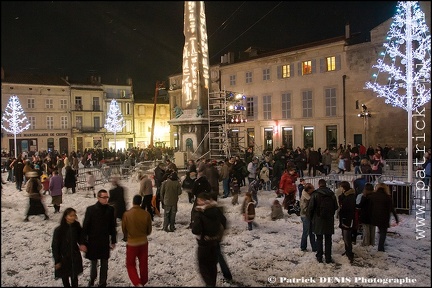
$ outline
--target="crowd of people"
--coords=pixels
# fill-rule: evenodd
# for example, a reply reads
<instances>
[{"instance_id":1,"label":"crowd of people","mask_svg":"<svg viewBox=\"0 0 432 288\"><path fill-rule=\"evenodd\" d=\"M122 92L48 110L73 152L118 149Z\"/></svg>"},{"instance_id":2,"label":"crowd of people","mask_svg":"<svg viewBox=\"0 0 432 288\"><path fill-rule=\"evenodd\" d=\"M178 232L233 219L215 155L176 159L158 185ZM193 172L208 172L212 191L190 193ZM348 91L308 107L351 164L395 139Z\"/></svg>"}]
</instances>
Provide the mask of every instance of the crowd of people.
<instances>
[{"instance_id":1,"label":"crowd of people","mask_svg":"<svg viewBox=\"0 0 432 288\"><path fill-rule=\"evenodd\" d=\"M340 151L340 155L349 166L337 167L346 171L352 167L362 175L364 182L361 187L342 181L336 191L331 190L324 179L319 179L317 188L305 181L303 162L309 165L308 175L329 174L333 160L327 149L322 153L311 148L307 154L304 149L288 150L283 147L260 158L248 153L244 161L238 156L229 157L222 161L202 158L188 161L185 178L180 178L177 166L168 158L160 162L154 170L152 177L144 173L139 178L139 191L132 199L132 208L126 209L125 189L115 175L111 177L112 189L95 191L94 176L89 172L87 180L87 188L98 201L87 208L82 226L76 219L76 210L71 207L64 209L60 224L53 233L52 250L55 266L55 278L61 278L65 287L78 286L78 277L83 271L81 252L91 261L89 286L94 286L98 276L97 269L99 264L99 287L107 286L108 259L117 242L117 226L119 221L127 244L126 264L129 277L134 286L144 286L148 281L148 237L151 233L155 215L160 215L163 209L163 230L168 233L175 233L179 196L185 191L191 204L189 227L197 239L198 269L206 286L216 286L217 265L219 265L227 282L233 279L220 246L227 225L222 206L218 205L218 199L232 197L231 205L238 205L247 230L259 227L255 217L255 209L259 204L259 190L274 191L276 199L271 207L271 218L275 221L284 217L284 210L299 215L304 226L299 248L306 253L308 239L318 262L332 263L332 236L335 232L334 221L338 219L345 246L345 254L352 264L355 256L352 250L361 226L362 246L375 245L375 226L379 229L378 251L385 251L385 241L391 213L399 221L394 209L388 186L381 183L373 187L367 175L379 173L382 156L380 149L375 149L374 154L363 154L355 149L349 150L349 158L345 158L346 149ZM47 155L43 160L37 155L33 155L30 160L20 155L9 163L12 172L7 181L15 181L18 192L24 187L29 195L29 207L25 221L29 221L29 216L42 215L49 221L47 210L41 200L45 193L51 194L54 213L60 213L63 193L75 193L78 155L71 153L68 157ZM242 187L246 187L245 196L240 206L239 199ZM430 157L427 151L425 165L430 165ZM276 198L283 198L282 203ZM332 160L327 162L326 157Z\"/></svg>"}]
</instances>

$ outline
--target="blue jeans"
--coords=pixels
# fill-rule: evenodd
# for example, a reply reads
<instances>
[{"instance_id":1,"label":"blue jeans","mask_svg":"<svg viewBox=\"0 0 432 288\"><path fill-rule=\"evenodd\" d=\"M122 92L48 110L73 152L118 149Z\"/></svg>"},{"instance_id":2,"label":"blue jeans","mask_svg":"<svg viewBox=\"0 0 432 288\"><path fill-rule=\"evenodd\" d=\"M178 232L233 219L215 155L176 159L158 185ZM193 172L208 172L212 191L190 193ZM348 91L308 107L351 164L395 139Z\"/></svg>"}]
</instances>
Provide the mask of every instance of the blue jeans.
<instances>
[{"instance_id":1,"label":"blue jeans","mask_svg":"<svg viewBox=\"0 0 432 288\"><path fill-rule=\"evenodd\" d=\"M229 184L230 178L225 178L227 179L223 179L223 195L224 193L223 197L228 197L229 195L230 189Z\"/></svg>"},{"instance_id":2,"label":"blue jeans","mask_svg":"<svg viewBox=\"0 0 432 288\"><path fill-rule=\"evenodd\" d=\"M355 174L362 174L360 168L360 166L355 166L354 169Z\"/></svg>"},{"instance_id":3,"label":"blue jeans","mask_svg":"<svg viewBox=\"0 0 432 288\"><path fill-rule=\"evenodd\" d=\"M265 182L263 186L263 189L266 191L271 191L271 182L270 180L266 182Z\"/></svg>"},{"instance_id":4,"label":"blue jeans","mask_svg":"<svg viewBox=\"0 0 432 288\"><path fill-rule=\"evenodd\" d=\"M305 250L307 247L307 239L309 235L310 244L313 252L314 251L315 252L317 248L316 249L316 245L315 234L313 234L311 224L312 226L312 223L309 218L305 216L301 216L301 218L303 225L303 230L301 240L301 244L300 246L301 250Z\"/></svg>"},{"instance_id":5,"label":"blue jeans","mask_svg":"<svg viewBox=\"0 0 432 288\"><path fill-rule=\"evenodd\" d=\"M171 231L174 231L175 226L175 222L177 210L177 205L170 206L166 205L164 205L164 214L163 229L166 230L168 229L168 224Z\"/></svg>"}]
</instances>

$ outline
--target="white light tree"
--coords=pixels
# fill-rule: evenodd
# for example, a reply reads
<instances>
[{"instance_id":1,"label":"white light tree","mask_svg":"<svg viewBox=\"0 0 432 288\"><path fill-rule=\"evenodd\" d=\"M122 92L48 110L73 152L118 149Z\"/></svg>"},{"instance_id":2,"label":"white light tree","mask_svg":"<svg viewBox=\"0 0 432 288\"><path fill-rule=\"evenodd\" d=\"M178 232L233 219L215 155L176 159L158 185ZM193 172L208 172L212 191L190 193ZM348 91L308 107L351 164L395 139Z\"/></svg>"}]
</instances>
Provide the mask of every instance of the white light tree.
<instances>
[{"instance_id":1,"label":"white light tree","mask_svg":"<svg viewBox=\"0 0 432 288\"><path fill-rule=\"evenodd\" d=\"M110 108L107 114L107 115L104 127L110 132L114 132L114 150L116 153L116 133L122 131L122 130L126 125L118 104L116 100L112 99L110 104Z\"/></svg>"},{"instance_id":2,"label":"white light tree","mask_svg":"<svg viewBox=\"0 0 432 288\"><path fill-rule=\"evenodd\" d=\"M12 95L9 99L7 106L2 116L1 123L1 127L6 131L10 133L14 134L14 155L17 159L17 152L16 135L30 128L30 124L20 103L18 96Z\"/></svg>"},{"instance_id":3,"label":"white light tree","mask_svg":"<svg viewBox=\"0 0 432 288\"><path fill-rule=\"evenodd\" d=\"M413 164L412 131L412 112L420 108L431 100L430 82L431 62L430 52L431 46L431 37L428 27L425 22L425 16L420 7L418 1L399 1L397 7L397 12L393 18L393 21L387 34L387 42L382 45L386 49L381 53L382 58L377 60L377 64L371 67L379 69L377 73L372 75L376 80L366 83L366 89L370 89L377 93L378 97L382 97L386 98L385 103L402 108L408 112L408 182L412 182Z\"/></svg>"}]
</instances>

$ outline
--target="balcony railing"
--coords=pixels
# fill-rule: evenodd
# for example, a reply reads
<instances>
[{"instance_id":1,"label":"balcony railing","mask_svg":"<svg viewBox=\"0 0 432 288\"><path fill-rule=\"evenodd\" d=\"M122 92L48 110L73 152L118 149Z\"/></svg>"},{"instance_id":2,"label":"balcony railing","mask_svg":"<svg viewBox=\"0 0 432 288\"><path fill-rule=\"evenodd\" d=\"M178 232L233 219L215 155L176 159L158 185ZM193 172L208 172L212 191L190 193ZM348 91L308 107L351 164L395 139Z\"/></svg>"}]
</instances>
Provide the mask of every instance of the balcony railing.
<instances>
[{"instance_id":1,"label":"balcony railing","mask_svg":"<svg viewBox=\"0 0 432 288\"><path fill-rule=\"evenodd\" d=\"M82 111L83 109L83 105L81 104L75 104L75 110L78 111Z\"/></svg>"},{"instance_id":2,"label":"balcony railing","mask_svg":"<svg viewBox=\"0 0 432 288\"><path fill-rule=\"evenodd\" d=\"M102 127L85 126L84 126L74 126L76 127L72 127L72 128L77 130L82 133L93 133L100 132L100 130Z\"/></svg>"}]
</instances>

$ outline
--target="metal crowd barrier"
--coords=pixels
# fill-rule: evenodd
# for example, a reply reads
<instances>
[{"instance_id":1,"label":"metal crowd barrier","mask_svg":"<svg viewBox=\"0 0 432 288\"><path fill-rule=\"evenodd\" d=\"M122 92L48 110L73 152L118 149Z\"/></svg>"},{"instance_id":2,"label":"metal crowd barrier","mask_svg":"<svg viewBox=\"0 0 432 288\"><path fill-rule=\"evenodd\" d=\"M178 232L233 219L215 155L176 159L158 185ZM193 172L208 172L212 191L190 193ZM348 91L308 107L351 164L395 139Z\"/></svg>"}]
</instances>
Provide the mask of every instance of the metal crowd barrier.
<instances>
[{"instance_id":1,"label":"metal crowd barrier","mask_svg":"<svg viewBox=\"0 0 432 288\"><path fill-rule=\"evenodd\" d=\"M95 186L100 185L107 184L110 180L111 176L118 175L122 179L129 179L131 168L123 165L103 165L99 168L94 167L86 168L81 168L78 170L77 181L77 190L87 190L87 173L90 172L95 176Z\"/></svg>"},{"instance_id":2,"label":"metal crowd barrier","mask_svg":"<svg viewBox=\"0 0 432 288\"><path fill-rule=\"evenodd\" d=\"M423 179L415 178L412 183L407 182L407 177L405 176L368 174L367 175L361 174L328 174L326 177L325 175L314 177L303 177L307 183L311 183L318 189L318 181L322 179L326 180L327 186L335 192L338 188L341 181L348 181L353 188L354 179L355 180L361 177L366 177L368 182L373 184L384 183L389 186L394 207L397 213L411 214L415 211L431 211L431 202L430 177Z\"/></svg>"}]
</instances>

